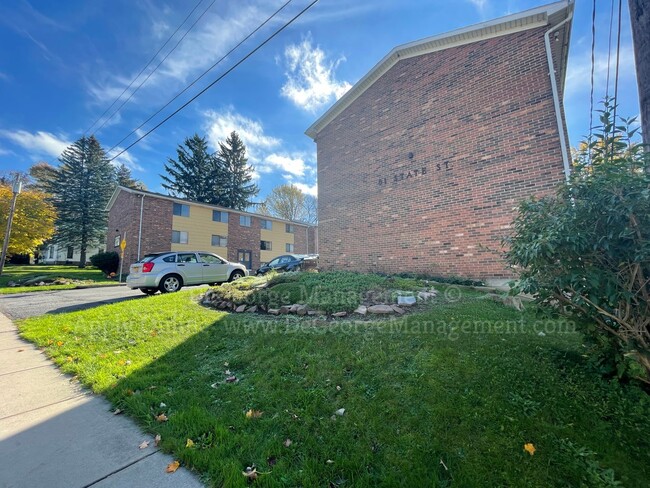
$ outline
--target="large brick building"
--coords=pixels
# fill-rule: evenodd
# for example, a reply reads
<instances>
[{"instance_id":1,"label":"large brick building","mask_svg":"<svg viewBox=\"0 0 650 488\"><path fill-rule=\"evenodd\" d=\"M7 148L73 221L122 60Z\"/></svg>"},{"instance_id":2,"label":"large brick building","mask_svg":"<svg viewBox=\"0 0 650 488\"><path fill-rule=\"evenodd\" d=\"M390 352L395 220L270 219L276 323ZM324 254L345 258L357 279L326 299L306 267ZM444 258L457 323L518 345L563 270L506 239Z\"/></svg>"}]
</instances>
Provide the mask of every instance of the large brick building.
<instances>
[{"instance_id":1,"label":"large brick building","mask_svg":"<svg viewBox=\"0 0 650 488\"><path fill-rule=\"evenodd\" d=\"M182 199L156 193L128 188L119 186L106 207L109 213L106 249L118 251L120 239L125 238L127 245L125 251L124 270L150 252L194 250L211 251L230 261L239 262L254 270L258 268L261 262L266 262L277 256L288 253L311 254L316 252L316 229L306 224Z\"/></svg>"},{"instance_id":2,"label":"large brick building","mask_svg":"<svg viewBox=\"0 0 650 488\"><path fill-rule=\"evenodd\" d=\"M305 132L317 143L320 247L320 268L384 272L408 272L500 279L512 276L500 256L491 249L498 249L514 217L514 209L522 198L550 193L564 180L570 168L562 102L573 2L563 1L396 47Z\"/></svg>"}]
</instances>

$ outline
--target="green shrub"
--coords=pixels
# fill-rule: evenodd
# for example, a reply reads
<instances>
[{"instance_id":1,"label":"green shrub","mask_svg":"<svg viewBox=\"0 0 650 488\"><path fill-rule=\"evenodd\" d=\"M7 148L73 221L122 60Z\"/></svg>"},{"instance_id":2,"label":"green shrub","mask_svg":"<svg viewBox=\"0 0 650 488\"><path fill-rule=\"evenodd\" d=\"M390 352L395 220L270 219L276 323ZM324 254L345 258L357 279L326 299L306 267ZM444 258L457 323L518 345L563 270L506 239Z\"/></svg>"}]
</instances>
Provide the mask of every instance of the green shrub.
<instances>
[{"instance_id":1,"label":"green shrub","mask_svg":"<svg viewBox=\"0 0 650 488\"><path fill-rule=\"evenodd\" d=\"M109 275L117 272L119 265L119 256L117 252L110 251L112 252L101 252L90 257L91 264L106 274Z\"/></svg>"},{"instance_id":2,"label":"green shrub","mask_svg":"<svg viewBox=\"0 0 650 488\"><path fill-rule=\"evenodd\" d=\"M623 119L623 126L615 127L612 120L613 105L607 100L601 114L602 126L593 141L583 145L577 156L569 183L560 188L553 197L523 202L514 224L514 235L508 241L507 259L520 273L520 281L514 290L535 294L540 302L561 313L577 319L601 368L622 377L635 377L650 384L650 159L641 146L632 141L636 131L630 127L634 121Z\"/></svg>"}]
</instances>

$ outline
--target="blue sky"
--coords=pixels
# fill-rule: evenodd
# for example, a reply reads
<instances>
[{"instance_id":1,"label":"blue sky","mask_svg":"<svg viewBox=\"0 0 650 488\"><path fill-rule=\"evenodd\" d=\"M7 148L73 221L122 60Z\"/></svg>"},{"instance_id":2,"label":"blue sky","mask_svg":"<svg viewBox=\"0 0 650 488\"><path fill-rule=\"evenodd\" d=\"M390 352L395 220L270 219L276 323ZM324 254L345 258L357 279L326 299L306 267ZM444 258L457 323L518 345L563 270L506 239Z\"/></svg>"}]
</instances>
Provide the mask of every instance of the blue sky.
<instances>
[{"instance_id":1,"label":"blue sky","mask_svg":"<svg viewBox=\"0 0 650 488\"><path fill-rule=\"evenodd\" d=\"M329 106L397 45L548 3L529 0L459 0L455 1L377 0L367 1L321 0L310 11L187 108L120 158L152 191L162 191L159 175L167 158L175 156L176 145L195 132L207 136L213 148L232 130L237 130L247 146L263 197L276 185L291 181L313 195L316 190L316 145L303 133ZM0 4L0 171L25 170L39 159L55 164L62 148L79 137L116 98L196 4L198 0L67 0L63 2L17 0ZM125 106L96 135L106 150L113 146L262 22L285 1L217 0L184 40ZM588 133L591 30L591 2L578 0L573 25L565 98L567 121L572 146ZM620 57L619 114L631 117L639 112L628 8L624 1ZM310 2L293 0L280 15L162 114L169 113L226 69ZM598 0L595 101L604 97L607 65L610 1ZM162 56L213 0L203 0L188 22L164 50Z\"/></svg>"}]
</instances>

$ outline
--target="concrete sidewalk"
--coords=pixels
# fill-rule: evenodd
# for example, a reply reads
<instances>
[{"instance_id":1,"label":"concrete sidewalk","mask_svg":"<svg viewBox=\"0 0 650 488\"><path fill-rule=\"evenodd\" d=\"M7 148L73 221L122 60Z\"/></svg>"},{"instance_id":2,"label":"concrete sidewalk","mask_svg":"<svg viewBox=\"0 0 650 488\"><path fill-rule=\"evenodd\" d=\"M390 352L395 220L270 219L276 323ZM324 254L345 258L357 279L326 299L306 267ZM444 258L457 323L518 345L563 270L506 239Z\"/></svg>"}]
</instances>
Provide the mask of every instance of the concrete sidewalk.
<instances>
[{"instance_id":1,"label":"concrete sidewalk","mask_svg":"<svg viewBox=\"0 0 650 488\"><path fill-rule=\"evenodd\" d=\"M3 467L0 471L0 487L63 487L161 487L204 487L197 477L182 468L170 475L164 471L173 458L158 451L151 436L142 433L131 420L121 415L113 416L109 402L85 390L59 371L37 348L19 338L16 327L6 316L0 314L0 427L0 457ZM138 449L143 440L150 440L149 448Z\"/></svg>"}]
</instances>

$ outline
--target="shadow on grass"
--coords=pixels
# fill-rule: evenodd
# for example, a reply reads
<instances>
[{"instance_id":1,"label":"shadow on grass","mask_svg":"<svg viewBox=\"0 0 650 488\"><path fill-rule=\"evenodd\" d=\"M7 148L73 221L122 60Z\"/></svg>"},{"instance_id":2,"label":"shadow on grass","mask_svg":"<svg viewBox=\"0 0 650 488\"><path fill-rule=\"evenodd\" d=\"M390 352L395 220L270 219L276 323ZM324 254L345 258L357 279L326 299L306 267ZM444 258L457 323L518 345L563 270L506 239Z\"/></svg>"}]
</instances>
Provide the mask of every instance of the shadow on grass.
<instances>
[{"instance_id":1,"label":"shadow on grass","mask_svg":"<svg viewBox=\"0 0 650 488\"><path fill-rule=\"evenodd\" d=\"M226 316L199 331L155 361L123 378L104 393L114 404L135 418L150 434L161 434L163 449L174 453L186 466L206 474L214 486L248 486L242 471L249 465L264 473L256 482L261 486L469 486L480 480L482 485L562 486L582 483L587 468L593 477L607 476L608 468L629 486L650 475L648 425L639 425L650 411L649 403L639 391L604 382L586 370L583 359L575 353L575 337L539 337L535 334L469 334L452 339L444 327L438 330L422 328L416 319L384 324L273 319L248 315ZM569 453L560 447L568 443L592 454ZM534 457L523 451L523 444L531 442L538 448ZM559 369L553 360L563 356L566 368ZM500 304L480 304L493 313Z\"/></svg>"}]
</instances>

